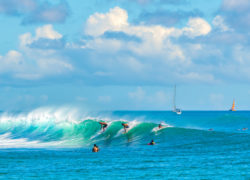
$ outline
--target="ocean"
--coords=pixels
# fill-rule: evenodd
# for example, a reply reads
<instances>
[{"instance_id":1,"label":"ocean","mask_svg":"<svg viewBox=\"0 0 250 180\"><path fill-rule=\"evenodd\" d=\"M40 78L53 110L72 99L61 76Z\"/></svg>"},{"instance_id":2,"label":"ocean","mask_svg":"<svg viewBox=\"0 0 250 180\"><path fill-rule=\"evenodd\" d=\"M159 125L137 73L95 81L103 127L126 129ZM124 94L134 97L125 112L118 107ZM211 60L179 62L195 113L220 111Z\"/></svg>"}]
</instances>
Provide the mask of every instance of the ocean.
<instances>
[{"instance_id":1,"label":"ocean","mask_svg":"<svg viewBox=\"0 0 250 180\"><path fill-rule=\"evenodd\" d=\"M117 111L87 112L74 108L63 108L41 108L28 112L2 112L0 116L0 179L7 179L250 179L250 128L250 112L246 111L231 112L227 111L184 111L180 116L170 111ZM108 128L102 133L100 121L108 122ZM95 143L101 150L97 153L92 153L92 148ZM126 122L130 126L126 134L121 124ZM155 146L147 145L151 140L155 141ZM160 130L157 126L161 123L165 127Z\"/></svg>"}]
</instances>

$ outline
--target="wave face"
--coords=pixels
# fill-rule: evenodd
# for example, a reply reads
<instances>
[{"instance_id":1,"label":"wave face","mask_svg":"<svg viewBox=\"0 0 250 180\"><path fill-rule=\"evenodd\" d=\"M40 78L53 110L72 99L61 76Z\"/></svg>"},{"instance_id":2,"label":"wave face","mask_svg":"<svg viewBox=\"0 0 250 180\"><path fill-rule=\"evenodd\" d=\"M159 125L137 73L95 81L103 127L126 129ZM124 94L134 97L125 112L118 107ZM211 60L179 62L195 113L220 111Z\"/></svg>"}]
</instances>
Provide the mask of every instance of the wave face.
<instances>
[{"instance_id":1,"label":"wave face","mask_svg":"<svg viewBox=\"0 0 250 180\"><path fill-rule=\"evenodd\" d=\"M143 112L111 112L85 113L73 108L41 108L27 113L2 113L0 116L0 148L67 148L88 147L94 144L105 146L125 146L146 145L152 139L164 146L176 146L184 144L196 144L214 142L215 139L220 144L224 142L235 144L240 140L243 143L248 143L249 135L247 128L243 131L242 128L246 128L249 126L249 113L228 114L228 112L185 112L180 117L171 112L151 112L147 111ZM108 123L107 129L103 132L99 122L104 121ZM126 134L121 123L125 122L129 124L129 128ZM159 130L158 123L162 123L164 128ZM208 128L213 129L213 131L208 131Z\"/></svg>"}]
</instances>

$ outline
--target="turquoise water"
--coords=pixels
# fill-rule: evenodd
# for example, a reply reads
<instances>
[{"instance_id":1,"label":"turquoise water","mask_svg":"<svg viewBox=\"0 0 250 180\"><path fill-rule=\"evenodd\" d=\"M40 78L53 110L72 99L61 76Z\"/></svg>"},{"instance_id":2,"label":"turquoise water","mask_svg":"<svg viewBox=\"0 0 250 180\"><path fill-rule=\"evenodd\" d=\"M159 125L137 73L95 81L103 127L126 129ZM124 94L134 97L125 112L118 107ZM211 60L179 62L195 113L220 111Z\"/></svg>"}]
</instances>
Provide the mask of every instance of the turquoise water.
<instances>
[{"instance_id":1,"label":"turquoise water","mask_svg":"<svg viewBox=\"0 0 250 180\"><path fill-rule=\"evenodd\" d=\"M244 111L234 112L218 111L214 112L188 111L180 115L165 111L131 111L97 112L88 113L73 109L48 109L43 108L24 113L1 113L0 118L0 177L6 179L12 178L31 179L37 178L48 179L250 179L250 130L242 128L250 128L250 112ZM101 132L99 121L104 121L108 123L108 127L105 132ZM125 135L120 124L124 122L128 123L130 127ZM100 152L96 153L90 152L94 143L100 147ZM146 145L153 139L156 143L155 147ZM160 130L156 127L161 122L165 127Z\"/></svg>"}]
</instances>

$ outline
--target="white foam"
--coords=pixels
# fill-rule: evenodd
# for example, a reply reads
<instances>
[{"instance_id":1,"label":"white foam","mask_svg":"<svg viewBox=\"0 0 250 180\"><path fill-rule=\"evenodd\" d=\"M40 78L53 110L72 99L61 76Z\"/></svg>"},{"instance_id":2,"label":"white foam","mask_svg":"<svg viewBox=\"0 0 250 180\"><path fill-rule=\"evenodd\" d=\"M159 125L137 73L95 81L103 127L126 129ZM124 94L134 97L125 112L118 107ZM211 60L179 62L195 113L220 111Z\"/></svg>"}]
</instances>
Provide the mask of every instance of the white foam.
<instances>
[{"instance_id":1,"label":"white foam","mask_svg":"<svg viewBox=\"0 0 250 180\"><path fill-rule=\"evenodd\" d=\"M166 122L162 123L161 122L162 128L158 129L160 128L158 126L152 129L152 132L157 132L166 128L172 127L174 127L170 125L165 123Z\"/></svg>"},{"instance_id":2,"label":"white foam","mask_svg":"<svg viewBox=\"0 0 250 180\"><path fill-rule=\"evenodd\" d=\"M127 122L123 120L122 121L127 123L129 127L130 128L126 128L126 133L127 133L131 130L136 126L142 122L139 122L136 120L131 121ZM117 134L115 137L117 137L123 134L125 134L124 128L122 128Z\"/></svg>"},{"instance_id":3,"label":"white foam","mask_svg":"<svg viewBox=\"0 0 250 180\"><path fill-rule=\"evenodd\" d=\"M42 142L35 140L37 141L29 141L27 138L11 139L11 133L6 133L1 135L0 136L0 147L1 149L8 148L49 148L47 147L54 148L65 147L65 141L58 141L46 142Z\"/></svg>"}]
</instances>

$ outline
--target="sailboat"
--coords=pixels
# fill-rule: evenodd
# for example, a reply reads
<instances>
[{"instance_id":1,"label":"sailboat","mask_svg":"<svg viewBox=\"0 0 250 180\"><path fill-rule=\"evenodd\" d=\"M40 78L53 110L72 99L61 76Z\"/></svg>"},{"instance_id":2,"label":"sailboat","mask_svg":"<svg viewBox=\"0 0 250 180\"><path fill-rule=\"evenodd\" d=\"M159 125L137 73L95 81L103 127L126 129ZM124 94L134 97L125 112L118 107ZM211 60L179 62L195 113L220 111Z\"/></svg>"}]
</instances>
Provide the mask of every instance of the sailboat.
<instances>
[{"instance_id":1,"label":"sailboat","mask_svg":"<svg viewBox=\"0 0 250 180\"><path fill-rule=\"evenodd\" d=\"M176 107L176 86L175 84L174 91L173 104L173 112L174 112L179 115L183 113L182 112L181 109L177 108Z\"/></svg>"},{"instance_id":2,"label":"sailboat","mask_svg":"<svg viewBox=\"0 0 250 180\"><path fill-rule=\"evenodd\" d=\"M228 111L236 111L235 108L235 100L233 100L233 103L231 109Z\"/></svg>"}]
</instances>

